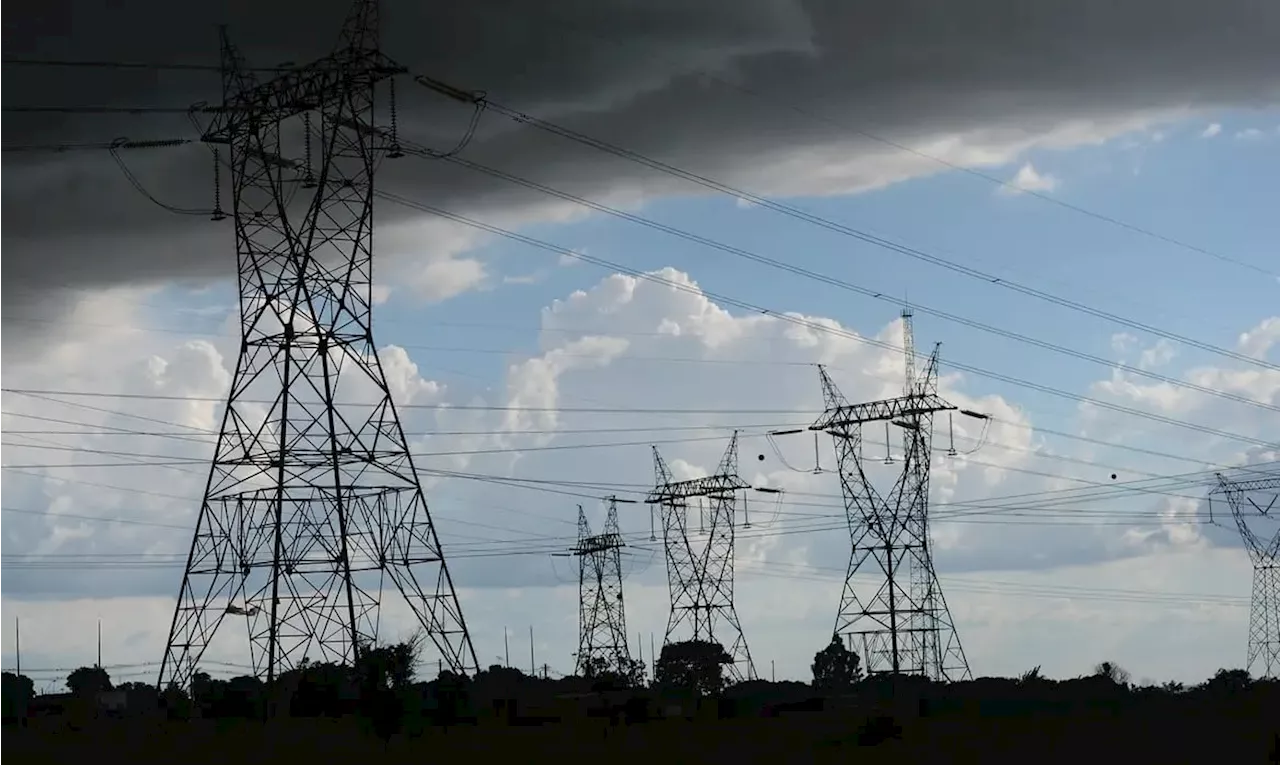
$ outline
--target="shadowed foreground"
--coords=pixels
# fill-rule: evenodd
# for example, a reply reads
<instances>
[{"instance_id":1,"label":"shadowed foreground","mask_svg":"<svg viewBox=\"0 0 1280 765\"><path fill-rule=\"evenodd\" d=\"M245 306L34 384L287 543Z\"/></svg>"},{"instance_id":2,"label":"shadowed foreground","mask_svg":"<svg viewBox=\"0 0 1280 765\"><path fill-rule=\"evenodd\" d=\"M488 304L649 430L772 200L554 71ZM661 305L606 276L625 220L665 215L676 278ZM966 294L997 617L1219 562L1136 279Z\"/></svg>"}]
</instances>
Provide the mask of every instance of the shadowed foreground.
<instances>
[{"instance_id":1,"label":"shadowed foreground","mask_svg":"<svg viewBox=\"0 0 1280 765\"><path fill-rule=\"evenodd\" d=\"M7 764L51 762L209 763L356 762L449 762L451 757L511 757L513 762L543 762L552 758L601 757L605 762L698 763L866 762L999 763L1280 763L1280 680L1251 678L1247 671L1222 669L1199 685L1134 685L1122 667L1103 661L1091 675L1064 680L1046 679L1036 668L1017 678L985 678L946 684L909 676L861 676L858 657L835 640L815 655L813 683L750 681L725 686L722 669L728 657L718 644L691 642L666 646L647 685L639 661L617 668L588 667L588 677L538 677L497 665L468 678L444 671L430 682L416 682L413 644L366 648L355 668L307 662L268 685L250 676L220 680L198 672L189 691L133 683L114 686L103 668L82 668L68 675L69 693L35 697L31 679L5 672L3 753Z\"/></svg>"}]
</instances>

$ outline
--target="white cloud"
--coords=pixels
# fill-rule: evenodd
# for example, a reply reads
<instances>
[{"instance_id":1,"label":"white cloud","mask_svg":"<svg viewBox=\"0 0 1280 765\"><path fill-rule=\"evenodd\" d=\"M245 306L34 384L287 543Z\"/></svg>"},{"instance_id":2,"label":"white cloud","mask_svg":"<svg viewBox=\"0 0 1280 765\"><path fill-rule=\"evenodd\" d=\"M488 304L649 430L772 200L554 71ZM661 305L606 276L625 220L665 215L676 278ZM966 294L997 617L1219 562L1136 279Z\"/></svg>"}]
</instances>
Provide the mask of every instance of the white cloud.
<instances>
[{"instance_id":1,"label":"white cloud","mask_svg":"<svg viewBox=\"0 0 1280 765\"><path fill-rule=\"evenodd\" d=\"M1236 132L1234 138L1241 140L1255 140L1260 139L1264 135L1263 131L1257 128L1247 128Z\"/></svg>"},{"instance_id":2,"label":"white cloud","mask_svg":"<svg viewBox=\"0 0 1280 765\"><path fill-rule=\"evenodd\" d=\"M1270 349L1280 342L1280 317L1271 317L1265 319L1252 329L1241 334L1236 343L1239 351L1255 358L1262 359L1266 358Z\"/></svg>"},{"instance_id":3,"label":"white cloud","mask_svg":"<svg viewBox=\"0 0 1280 765\"><path fill-rule=\"evenodd\" d=\"M1008 181L1008 185L999 187L998 192L1008 195L1015 195L1026 191L1045 192L1051 192L1059 186L1059 180L1051 174L1038 172L1032 163L1028 162L1023 164L1013 178Z\"/></svg>"},{"instance_id":4,"label":"white cloud","mask_svg":"<svg viewBox=\"0 0 1280 765\"><path fill-rule=\"evenodd\" d=\"M902 355L769 316L736 316L697 292L614 274L543 309L540 347L485 388L435 381L406 347L385 346L379 354L420 468L585 484L582 497L426 474L430 502L484 664L501 652L504 625L523 637L534 623L539 660L567 672L576 632L573 586L554 586L571 573L546 556L480 557L535 541L549 552L571 545L578 501L598 524L601 507L589 497L612 490L642 491L653 479L648 443L691 472L714 468L731 427L743 428L741 471L753 484L786 488L781 504L752 495L751 527L738 537L738 605L757 662L777 659L780 676L805 679L809 659L830 629L849 546L833 474L813 475L813 442L807 435L778 438L785 465L759 435L767 428L808 425L821 407L814 362L826 363L850 400L893 396L901 385ZM1041 663L1053 675L1073 675L1110 656L1139 674L1194 680L1238 662L1247 623L1248 561L1240 551L1197 524L1197 485L1177 487L1174 496L1114 490L1108 498L1079 501L1118 472L1118 484L1204 466L1062 439L1035 430L1035 413L958 375L946 375L939 388L955 405L995 416L988 431L969 417L954 419L956 456L947 456L952 423L938 419L933 472L934 532L943 584L976 673L1013 673ZM98 567L91 576L64 562L98 557L179 560L190 536L183 528L93 523L72 516L94 515L190 527L220 407L217 403L147 399L68 399L98 410L5 394L5 464L80 464L78 469L30 468L36 475L5 471L5 505L37 514L5 514L6 608L24 619L24 665L58 667L91 661L87 647L72 638L103 614L106 653L116 663L155 661L163 641L180 562L165 568ZM5 366L8 386L213 397L225 396L235 344L230 337L205 340L135 330L154 325L129 295L95 297L76 316L110 325L51 347L37 363ZM1098 383L1093 394L1254 435L1276 432L1277 419L1258 410L1120 376ZM645 506L625 505L622 528L634 542L626 593L630 632L660 633L667 600L661 558L653 559ZM1055 428L1083 432L1107 444L1149 446L1211 462L1265 461L1264 455L1210 439L1188 448L1166 428L1082 409L1077 421ZM1280 395L1280 380L1256 369L1193 368L1188 379L1272 401ZM177 467L95 468L88 465L126 458L37 448L48 444L193 460ZM18 414L65 419L68 429L158 431L181 436L9 434L46 426ZM1136 603L1118 589L1219 594L1206 600L1169 596ZM879 464L884 435L867 433L874 479L886 480L895 468ZM1116 338L1118 348L1162 362L1168 351ZM866 333L887 343L901 340L898 321ZM403 609L390 604L386 615L393 632L409 628ZM1272 319L1244 333L1241 348L1249 345L1280 320ZM692 290L695 280L668 268L657 275ZM65 563L26 571L22 554ZM917 323L921 343L943 335L944 327ZM830 444L822 438L819 458L826 471L833 467ZM218 656L235 658L235 635L229 634ZM779 410L793 414L714 414L725 411ZM459 408L468 406L527 407L523 412ZM540 487L573 492L575 488L554 482ZM1059 489L1054 502L1032 493ZM837 328L831 319L804 317Z\"/></svg>"},{"instance_id":5,"label":"white cloud","mask_svg":"<svg viewBox=\"0 0 1280 765\"><path fill-rule=\"evenodd\" d=\"M431 261L416 272L410 285L421 298L428 302L441 302L482 285L488 276L486 265L475 258L452 258L447 260Z\"/></svg>"},{"instance_id":6,"label":"white cloud","mask_svg":"<svg viewBox=\"0 0 1280 765\"><path fill-rule=\"evenodd\" d=\"M511 275L503 276L502 283L509 285L530 285L540 283L545 277L545 272L534 272L534 273L519 275Z\"/></svg>"},{"instance_id":7,"label":"white cloud","mask_svg":"<svg viewBox=\"0 0 1280 765\"><path fill-rule=\"evenodd\" d=\"M564 267L579 265L584 262L579 258L567 253L561 253L557 259L557 265ZM579 248L573 251L585 255L589 253L586 248Z\"/></svg>"},{"instance_id":8,"label":"white cloud","mask_svg":"<svg viewBox=\"0 0 1280 765\"><path fill-rule=\"evenodd\" d=\"M1220 123L1213 122L1209 124L1201 133L1201 138L1212 138L1218 136L1222 131L1222 127Z\"/></svg>"},{"instance_id":9,"label":"white cloud","mask_svg":"<svg viewBox=\"0 0 1280 765\"><path fill-rule=\"evenodd\" d=\"M1166 338L1161 338L1151 347L1143 350L1139 357L1138 368L1144 370L1150 370L1167 364L1176 356L1176 346Z\"/></svg>"}]
</instances>

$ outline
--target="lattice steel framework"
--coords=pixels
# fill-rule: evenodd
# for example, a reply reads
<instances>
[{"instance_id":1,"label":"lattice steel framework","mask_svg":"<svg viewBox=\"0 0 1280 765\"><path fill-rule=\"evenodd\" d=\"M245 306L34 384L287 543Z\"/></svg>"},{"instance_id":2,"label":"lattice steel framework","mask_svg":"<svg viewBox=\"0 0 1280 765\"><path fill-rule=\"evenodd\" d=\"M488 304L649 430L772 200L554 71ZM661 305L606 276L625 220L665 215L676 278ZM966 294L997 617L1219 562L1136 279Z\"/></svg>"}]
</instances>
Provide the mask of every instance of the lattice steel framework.
<instances>
[{"instance_id":1,"label":"lattice steel framework","mask_svg":"<svg viewBox=\"0 0 1280 765\"><path fill-rule=\"evenodd\" d=\"M681 639L717 642L724 646L732 660L727 672L734 681L756 678L756 673L734 604L733 587L734 551L734 514L741 491L750 486L738 476L738 435L735 431L714 476L677 482L657 449L653 448L657 484L645 501L660 508L667 563L671 608L663 645L671 644L678 632L683 632ZM688 508L690 499L711 505L702 516L699 533L702 544L695 545L688 528ZM729 642L719 640L718 635L732 638Z\"/></svg>"},{"instance_id":2,"label":"lattice steel framework","mask_svg":"<svg viewBox=\"0 0 1280 765\"><path fill-rule=\"evenodd\" d=\"M362 646L377 638L383 585L388 581L401 593L449 668L460 673L476 669L475 653L375 347L371 329L372 205L375 166L397 149L374 125L375 90L400 69L378 51L376 1L360 0L350 12L334 54L259 84L223 33L224 104L202 137L227 155L232 184L242 335L238 360L160 672L160 684L187 685L211 639L229 613L246 619L253 672L270 681L305 658L351 664ZM307 150L303 161L287 156L284 140L305 137ZM317 162L311 163L311 136L318 136Z\"/></svg>"},{"instance_id":3,"label":"lattice steel framework","mask_svg":"<svg viewBox=\"0 0 1280 765\"><path fill-rule=\"evenodd\" d=\"M1280 475L1248 480L1231 480L1218 473L1218 485L1212 494L1225 496L1253 566L1253 578L1246 669L1252 673L1258 668L1260 677L1280 677L1280 528L1275 527L1280 517L1274 513L1280 490ZM1272 525L1270 531L1259 534L1259 527L1268 522Z\"/></svg>"},{"instance_id":4,"label":"lattice steel framework","mask_svg":"<svg viewBox=\"0 0 1280 765\"><path fill-rule=\"evenodd\" d=\"M632 665L627 638L622 581L621 550L625 545L619 530L616 497L609 497L605 524L602 534L592 535L584 510L580 505L578 519L579 541L572 551L579 559L580 579L580 636L576 671L581 677L598 672L628 673Z\"/></svg>"},{"instance_id":5,"label":"lattice steel framework","mask_svg":"<svg viewBox=\"0 0 1280 765\"><path fill-rule=\"evenodd\" d=\"M852 550L834 632L861 655L868 674L893 673L922 675L937 680L962 680L972 676L934 569L929 539L928 499L934 413L956 409L937 394L938 347L933 351L922 374L916 376L913 331L910 311L903 311L905 395L892 399L849 405L824 368L819 368L826 412L809 428L833 435L852 546ZM862 430L869 423L893 424L903 431L903 461L901 471L886 496L875 489L862 456ZM857 592L854 579L856 574L872 575L877 584L873 595L864 601Z\"/></svg>"}]
</instances>

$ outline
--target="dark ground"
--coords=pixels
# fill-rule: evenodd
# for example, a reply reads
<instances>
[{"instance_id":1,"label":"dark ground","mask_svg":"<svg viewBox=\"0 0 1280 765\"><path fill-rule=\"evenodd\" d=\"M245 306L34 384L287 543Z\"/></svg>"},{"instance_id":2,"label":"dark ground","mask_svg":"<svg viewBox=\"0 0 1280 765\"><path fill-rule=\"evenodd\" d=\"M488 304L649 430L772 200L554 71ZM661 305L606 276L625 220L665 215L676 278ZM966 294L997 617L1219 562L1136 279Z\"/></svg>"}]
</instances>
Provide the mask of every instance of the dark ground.
<instances>
[{"instance_id":1,"label":"dark ground","mask_svg":"<svg viewBox=\"0 0 1280 765\"><path fill-rule=\"evenodd\" d=\"M781 718L669 720L614 726L605 721L506 727L493 723L448 728L427 728L419 735L396 734L386 743L354 719L284 720L267 725L241 720L171 722L158 720L99 721L74 731L57 721L30 721L27 728L5 725L2 748L7 763L84 763L107 760L124 763L231 763L348 762L352 763L452 761L465 756L483 762L498 757L537 762L587 756L609 762L691 763L879 762L976 763L1073 763L1089 762L1246 764L1271 762L1280 719L1260 710L1231 709L1228 704L1217 709L1191 707L1176 714L1091 711L1062 715L984 716L965 714L900 719L901 735L876 742L862 715L834 713L802 714Z\"/></svg>"}]
</instances>

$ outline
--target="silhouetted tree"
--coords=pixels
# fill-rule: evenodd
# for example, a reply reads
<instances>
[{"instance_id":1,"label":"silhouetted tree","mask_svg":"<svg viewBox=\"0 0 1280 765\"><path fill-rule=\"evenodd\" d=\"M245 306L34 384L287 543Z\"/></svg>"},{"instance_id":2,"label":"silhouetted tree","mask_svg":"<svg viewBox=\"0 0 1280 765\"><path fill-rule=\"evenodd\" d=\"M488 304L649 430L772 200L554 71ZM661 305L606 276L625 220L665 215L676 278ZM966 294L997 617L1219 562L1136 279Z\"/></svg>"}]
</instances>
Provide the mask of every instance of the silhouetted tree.
<instances>
[{"instance_id":1,"label":"silhouetted tree","mask_svg":"<svg viewBox=\"0 0 1280 765\"><path fill-rule=\"evenodd\" d=\"M66 680L66 684L69 691L77 696L86 697L95 695L102 691L112 690L112 684L108 673L100 667L80 667L70 673Z\"/></svg>"},{"instance_id":2,"label":"silhouetted tree","mask_svg":"<svg viewBox=\"0 0 1280 765\"><path fill-rule=\"evenodd\" d=\"M3 715L4 719L17 718L25 716L30 702L35 696L34 683L29 677L9 672L4 672L0 694L3 700Z\"/></svg>"},{"instance_id":3,"label":"silhouetted tree","mask_svg":"<svg viewBox=\"0 0 1280 765\"><path fill-rule=\"evenodd\" d=\"M289 689L289 715L303 717L336 717L350 711L359 696L355 681L348 667L327 662L321 663L303 659L297 667L281 674L279 681L284 688Z\"/></svg>"},{"instance_id":4,"label":"silhouetted tree","mask_svg":"<svg viewBox=\"0 0 1280 765\"><path fill-rule=\"evenodd\" d=\"M1201 686L1207 692L1219 694L1238 694L1247 691L1254 683L1248 670L1242 669L1219 669L1219 670Z\"/></svg>"},{"instance_id":5,"label":"silhouetted tree","mask_svg":"<svg viewBox=\"0 0 1280 765\"><path fill-rule=\"evenodd\" d=\"M412 685L415 679L420 658L424 635L418 631L410 639L397 643L384 645L366 644L361 647L356 669L361 679L361 688L401 690Z\"/></svg>"},{"instance_id":6,"label":"silhouetted tree","mask_svg":"<svg viewBox=\"0 0 1280 765\"><path fill-rule=\"evenodd\" d=\"M1019 682L1023 684L1027 684L1046 680L1041 671L1041 666L1037 665L1031 669L1026 671L1019 676Z\"/></svg>"},{"instance_id":7,"label":"silhouetted tree","mask_svg":"<svg viewBox=\"0 0 1280 765\"><path fill-rule=\"evenodd\" d=\"M1096 676L1105 678L1120 686L1128 686L1132 677L1129 672L1113 662L1109 661L1103 661L1095 667L1094 674Z\"/></svg>"},{"instance_id":8,"label":"silhouetted tree","mask_svg":"<svg viewBox=\"0 0 1280 765\"><path fill-rule=\"evenodd\" d=\"M591 681L594 690L621 690L642 687L645 679L645 666L643 662L633 659L625 659L622 668L615 667L612 662L603 657L594 657L583 661L582 676Z\"/></svg>"},{"instance_id":9,"label":"silhouetted tree","mask_svg":"<svg viewBox=\"0 0 1280 765\"><path fill-rule=\"evenodd\" d=\"M160 706L166 717L172 720L186 720L192 715L193 706L190 695L175 683L170 681L159 696Z\"/></svg>"},{"instance_id":10,"label":"silhouetted tree","mask_svg":"<svg viewBox=\"0 0 1280 765\"><path fill-rule=\"evenodd\" d=\"M662 649L655 668L655 683L660 686L685 690L701 695L714 695L722 689L724 684L723 666L733 661L720 643L697 640L690 640L665 645Z\"/></svg>"},{"instance_id":11,"label":"silhouetted tree","mask_svg":"<svg viewBox=\"0 0 1280 765\"><path fill-rule=\"evenodd\" d=\"M811 668L813 676L813 687L828 693L846 691L852 688L862 677L859 655L846 648L838 635L833 635L830 643L824 648L816 653Z\"/></svg>"},{"instance_id":12,"label":"silhouetted tree","mask_svg":"<svg viewBox=\"0 0 1280 765\"><path fill-rule=\"evenodd\" d=\"M466 677L446 669L440 672L436 680L427 684L434 699L434 716L437 723L446 727L457 723L470 702L468 691L470 683Z\"/></svg>"}]
</instances>

